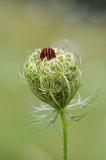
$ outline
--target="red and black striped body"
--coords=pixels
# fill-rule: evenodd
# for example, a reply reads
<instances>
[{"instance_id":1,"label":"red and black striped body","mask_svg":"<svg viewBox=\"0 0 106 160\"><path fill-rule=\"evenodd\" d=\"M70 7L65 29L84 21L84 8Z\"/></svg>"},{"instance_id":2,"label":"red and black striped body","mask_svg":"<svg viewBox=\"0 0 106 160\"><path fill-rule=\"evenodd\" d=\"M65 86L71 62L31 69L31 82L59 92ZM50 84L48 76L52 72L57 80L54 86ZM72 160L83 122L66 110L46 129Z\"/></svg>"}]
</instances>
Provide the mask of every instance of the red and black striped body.
<instances>
[{"instance_id":1,"label":"red and black striped body","mask_svg":"<svg viewBox=\"0 0 106 160\"><path fill-rule=\"evenodd\" d=\"M50 60L56 57L55 52L52 48L46 48L42 49L42 50L40 54L40 58L42 61L45 57L49 60Z\"/></svg>"}]
</instances>

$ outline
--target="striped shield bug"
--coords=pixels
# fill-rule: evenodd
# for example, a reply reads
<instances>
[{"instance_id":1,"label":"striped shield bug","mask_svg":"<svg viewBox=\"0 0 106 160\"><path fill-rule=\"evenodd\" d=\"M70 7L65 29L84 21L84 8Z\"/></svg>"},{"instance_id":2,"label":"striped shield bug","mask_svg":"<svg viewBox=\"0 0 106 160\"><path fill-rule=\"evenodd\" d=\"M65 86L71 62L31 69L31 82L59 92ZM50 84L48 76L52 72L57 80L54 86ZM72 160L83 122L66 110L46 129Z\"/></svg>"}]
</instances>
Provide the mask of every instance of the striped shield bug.
<instances>
[{"instance_id":1,"label":"striped shield bug","mask_svg":"<svg viewBox=\"0 0 106 160\"><path fill-rule=\"evenodd\" d=\"M54 49L50 48L43 48L41 51L40 55L40 59L42 60L46 57L49 61L50 60L56 57L56 55Z\"/></svg>"}]
</instances>

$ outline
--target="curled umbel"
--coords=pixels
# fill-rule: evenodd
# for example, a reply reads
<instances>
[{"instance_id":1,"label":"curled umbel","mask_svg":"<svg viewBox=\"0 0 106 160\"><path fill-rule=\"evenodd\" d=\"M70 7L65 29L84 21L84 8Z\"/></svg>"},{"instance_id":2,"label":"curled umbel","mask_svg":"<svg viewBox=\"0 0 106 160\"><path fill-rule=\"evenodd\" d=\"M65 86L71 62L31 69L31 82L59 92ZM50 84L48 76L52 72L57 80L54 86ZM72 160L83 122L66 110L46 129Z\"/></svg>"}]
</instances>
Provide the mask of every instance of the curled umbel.
<instances>
[{"instance_id":1,"label":"curled umbel","mask_svg":"<svg viewBox=\"0 0 106 160\"><path fill-rule=\"evenodd\" d=\"M77 92L80 86L80 79L81 71L79 70L80 64L80 62L79 57L69 51L65 51L64 49L50 48L38 49L33 52L26 61L24 65L24 73L23 73L26 80L33 93L40 99L48 104L58 110L60 110L64 108L69 104L73 97Z\"/></svg>"}]
</instances>

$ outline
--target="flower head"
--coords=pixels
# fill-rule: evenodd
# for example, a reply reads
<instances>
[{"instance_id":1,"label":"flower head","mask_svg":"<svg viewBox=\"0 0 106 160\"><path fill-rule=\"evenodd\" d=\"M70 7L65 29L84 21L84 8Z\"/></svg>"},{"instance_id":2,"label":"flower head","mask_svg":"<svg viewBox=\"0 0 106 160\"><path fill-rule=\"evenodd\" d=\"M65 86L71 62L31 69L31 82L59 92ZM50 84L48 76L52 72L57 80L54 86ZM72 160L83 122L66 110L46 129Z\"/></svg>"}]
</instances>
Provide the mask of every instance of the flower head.
<instances>
[{"instance_id":1,"label":"flower head","mask_svg":"<svg viewBox=\"0 0 106 160\"><path fill-rule=\"evenodd\" d=\"M80 63L79 58L72 53L68 51L65 51L61 49L54 48L55 54L56 55L54 58L48 59L46 55L42 61L41 57L40 59L41 49L38 49L30 55L28 60L25 62L24 67L24 75L31 89L35 95L43 101L55 108L55 109L60 110L66 107L70 102L74 96L77 92L80 86L80 78L81 72L79 68L80 67Z\"/></svg>"},{"instance_id":2,"label":"flower head","mask_svg":"<svg viewBox=\"0 0 106 160\"><path fill-rule=\"evenodd\" d=\"M34 119L32 123L36 124L41 124L45 122L46 124L50 124L56 120L59 113L64 112L65 112L69 120L76 121L80 120L82 118L86 115L86 113L77 116L73 116L71 112L73 111L71 110L81 109L87 107L97 96L98 95L98 91L94 94L82 100L78 91L78 90L81 84L80 83L80 79L81 75L80 66L81 62L79 57L69 50L62 48L64 49L52 48L36 49L29 57L24 64L24 69L23 76L26 80L28 84L35 96L37 96L41 101L46 102L38 106L34 106ZM72 98L76 95L77 95L76 98Z\"/></svg>"}]
</instances>

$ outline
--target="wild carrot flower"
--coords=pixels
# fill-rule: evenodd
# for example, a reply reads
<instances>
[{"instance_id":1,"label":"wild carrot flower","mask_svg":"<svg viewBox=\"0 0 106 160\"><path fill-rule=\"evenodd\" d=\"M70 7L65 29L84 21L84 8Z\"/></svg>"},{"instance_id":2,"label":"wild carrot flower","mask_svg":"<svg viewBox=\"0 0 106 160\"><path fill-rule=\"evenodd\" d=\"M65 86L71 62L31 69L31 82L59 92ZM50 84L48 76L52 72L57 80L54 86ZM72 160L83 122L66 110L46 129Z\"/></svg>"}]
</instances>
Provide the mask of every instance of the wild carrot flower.
<instances>
[{"instance_id":1,"label":"wild carrot flower","mask_svg":"<svg viewBox=\"0 0 106 160\"><path fill-rule=\"evenodd\" d=\"M80 120L85 114L83 115L78 116L74 116L69 112L72 110L78 109L79 108L83 108L90 104L91 102L95 97L95 95L89 97L85 99L81 99L79 95L78 90L81 84L80 82L81 72L80 67L81 63L80 58L73 53L67 50L56 48L51 49L54 51L55 56L50 58L50 49L52 48L46 48L46 51L41 49L37 49L31 54L26 62L25 61L23 75L25 78L30 88L36 97L37 96L42 102L46 102L43 105L39 106L35 106L35 122L40 123L44 122L44 120L49 116L48 123L51 123L55 121L58 115L60 115L62 120L63 127L64 147L64 160L67 160L67 120L70 119L76 121ZM37 115L36 113L41 112L44 111L41 115ZM77 99L73 99L76 94L77 96L78 94ZM43 51L44 53L43 58L40 57L42 57L41 52L43 55Z\"/></svg>"}]
</instances>

